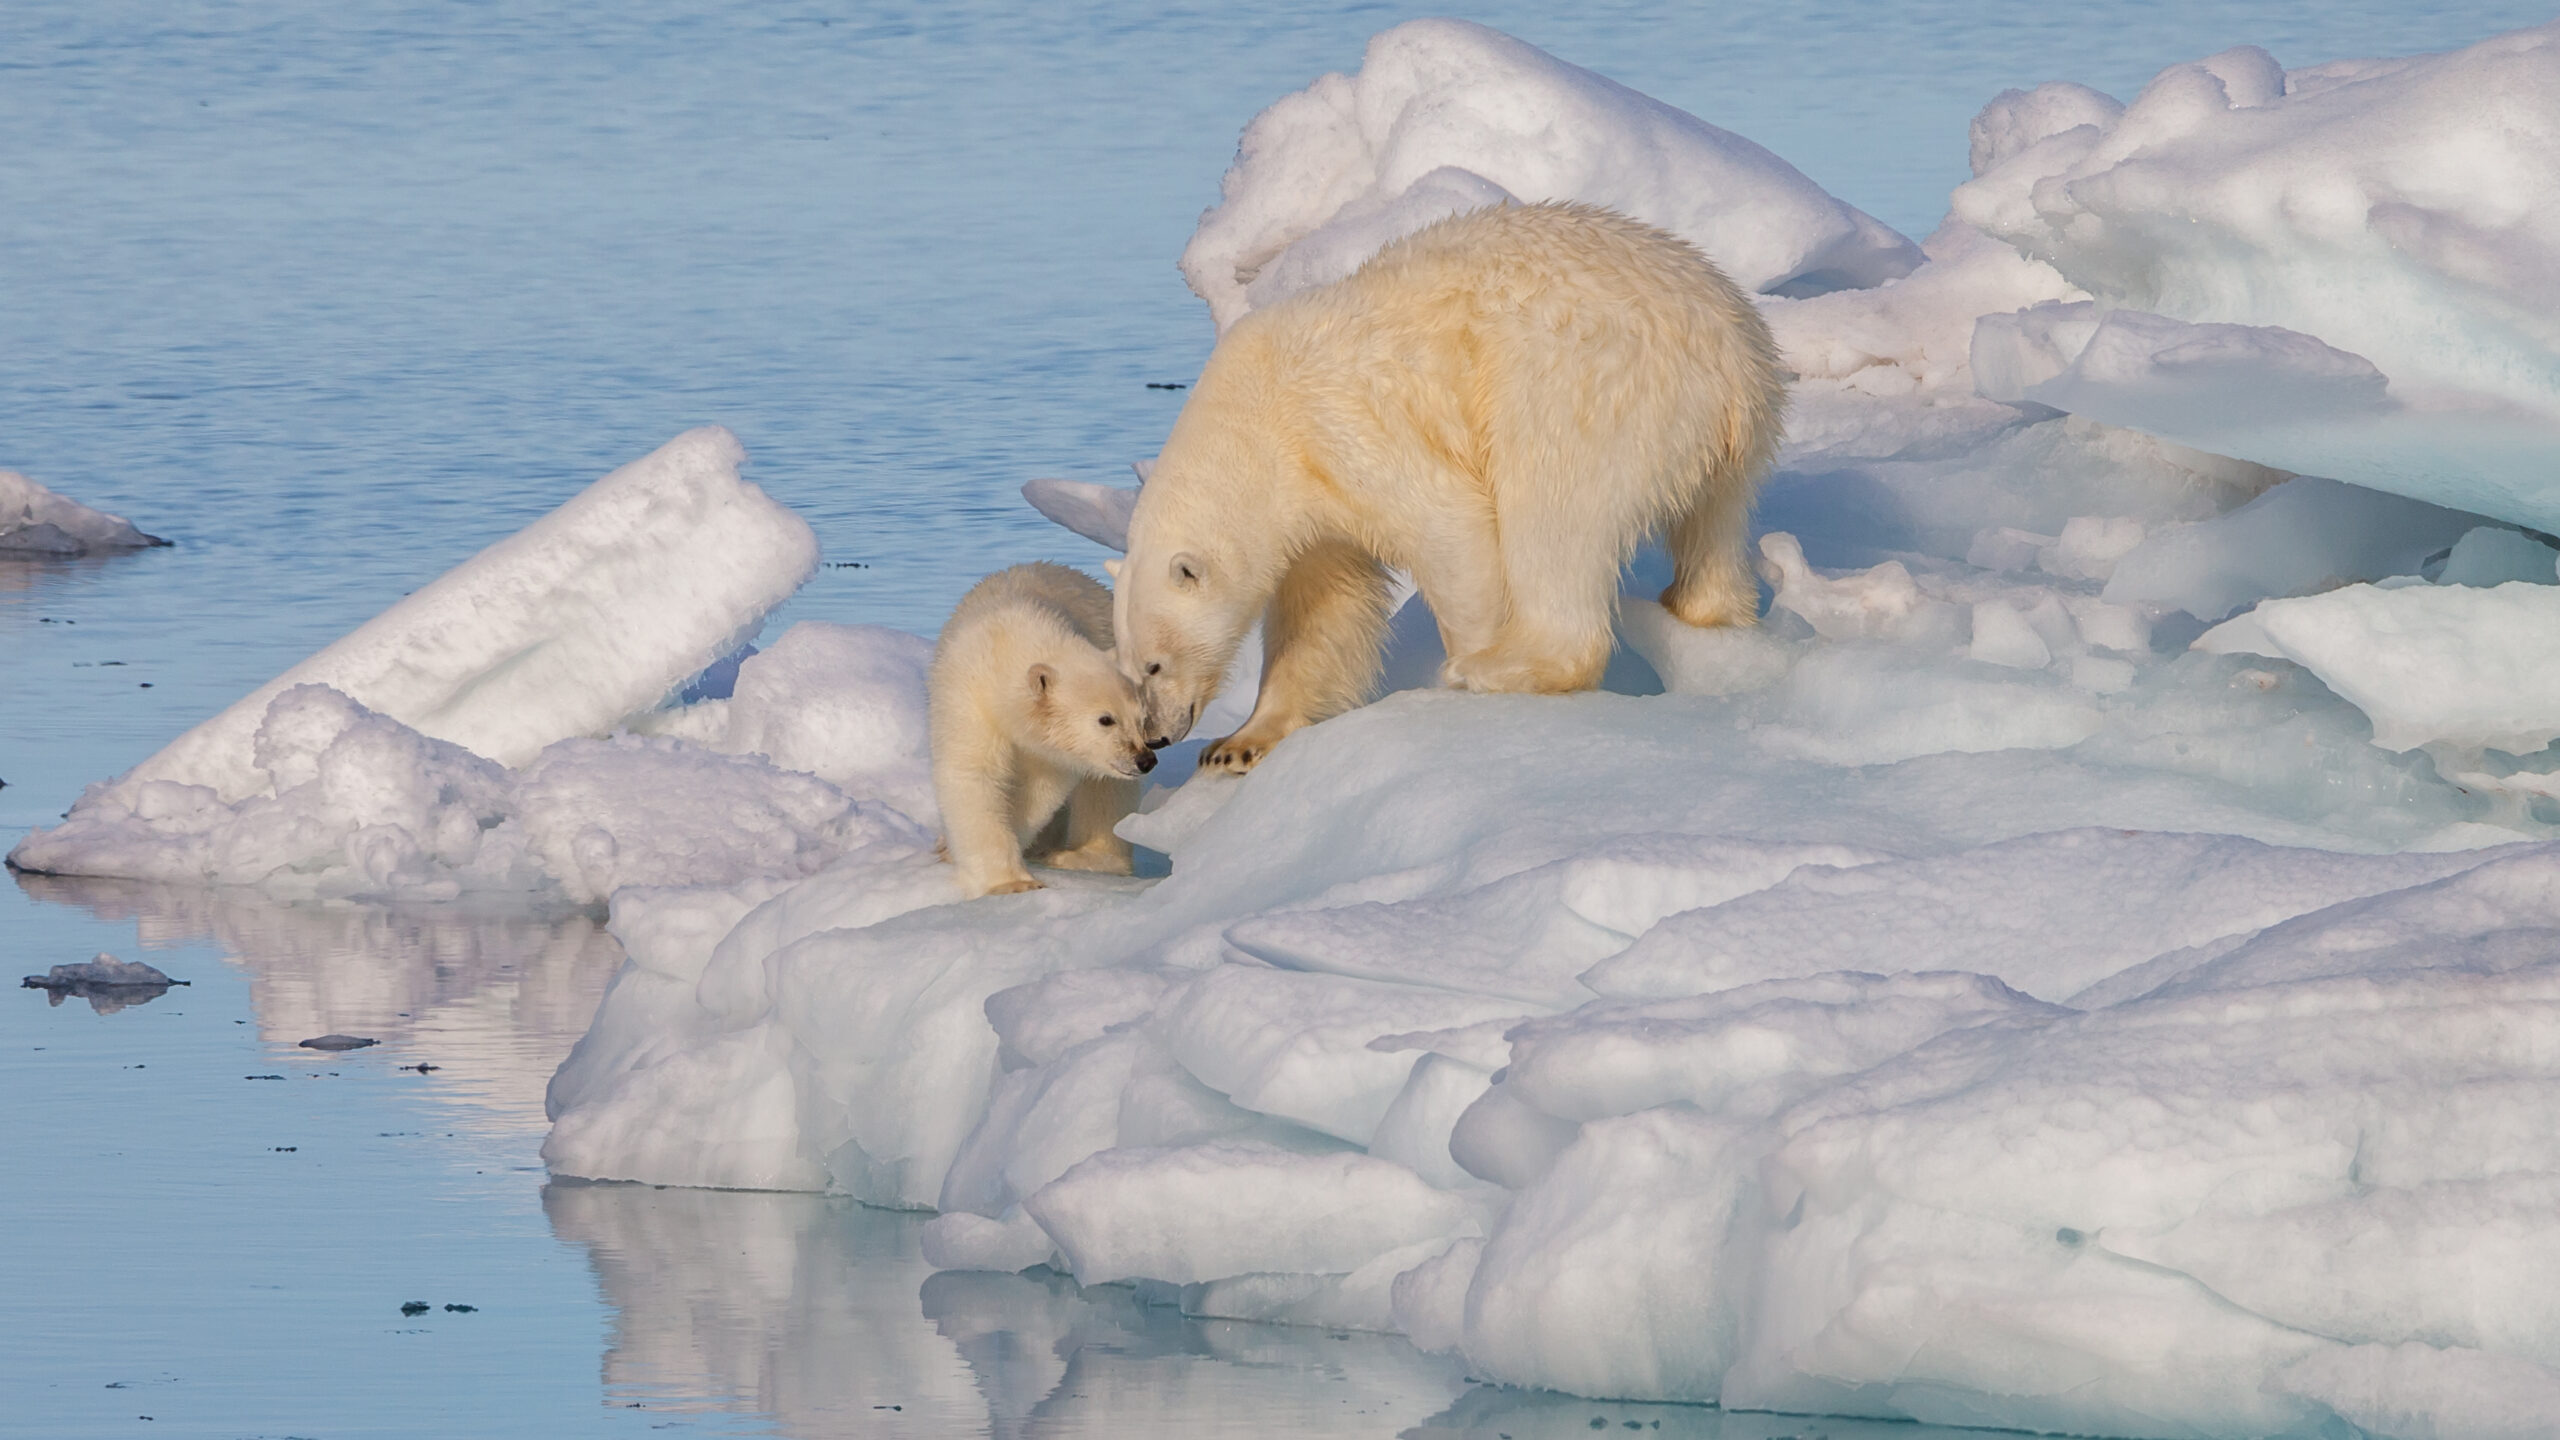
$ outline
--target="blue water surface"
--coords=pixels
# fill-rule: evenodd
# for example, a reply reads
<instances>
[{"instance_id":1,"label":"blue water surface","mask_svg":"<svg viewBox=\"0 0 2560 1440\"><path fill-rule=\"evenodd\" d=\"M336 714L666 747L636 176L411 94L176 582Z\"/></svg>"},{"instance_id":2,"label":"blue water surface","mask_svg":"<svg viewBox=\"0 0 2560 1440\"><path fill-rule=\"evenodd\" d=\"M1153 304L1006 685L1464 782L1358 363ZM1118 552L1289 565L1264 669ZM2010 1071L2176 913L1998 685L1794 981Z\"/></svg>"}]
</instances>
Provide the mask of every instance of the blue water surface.
<instances>
[{"instance_id":1,"label":"blue water surface","mask_svg":"<svg viewBox=\"0 0 2560 1440\"><path fill-rule=\"evenodd\" d=\"M1117 480L1163 436L1211 333L1171 267L1250 117L1412 13L1377 6L571 5L12 0L0 22L0 463L174 540L172 548L105 560L0 564L0 845L409 590L695 423L737 430L758 481L816 525L831 563L782 614L930 630L976 575L1023 558L1098 559L1017 499L1032 475ZM279 906L250 896L30 879L0 894L0 980L111 949L194 983L114 1014L12 991L0 1031L0 1434L42 1436L781 1434L1566 1434L1601 1420L1732 1439L1797 1433L1797 1422L1510 1395L1393 1340L1188 1321L1129 1292L1023 1277L927 1277L908 1218L822 1199L545 1184L540 1090L620 959L590 918ZM1966 121L1999 89L2067 77L2127 96L2162 65L2253 42L2289 64L2451 47L2549 17L2539 4L1838 2L1780 6L1481 5L1466 13L1761 142L1891 225L1925 235L1965 171ZM330 1056L295 1043L336 1029L384 1042Z\"/></svg>"}]
</instances>

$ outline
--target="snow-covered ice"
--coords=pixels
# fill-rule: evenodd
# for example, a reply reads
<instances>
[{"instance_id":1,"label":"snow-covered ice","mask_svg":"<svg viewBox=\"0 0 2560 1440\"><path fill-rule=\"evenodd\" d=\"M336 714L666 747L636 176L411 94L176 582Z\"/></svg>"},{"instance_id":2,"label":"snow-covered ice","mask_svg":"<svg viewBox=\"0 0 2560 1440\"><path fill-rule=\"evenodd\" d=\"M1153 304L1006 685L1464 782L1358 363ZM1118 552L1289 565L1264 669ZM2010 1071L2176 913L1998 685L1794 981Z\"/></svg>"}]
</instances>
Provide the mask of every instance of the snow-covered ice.
<instances>
[{"instance_id":1,"label":"snow-covered ice","mask_svg":"<svg viewBox=\"0 0 2560 1440\"><path fill-rule=\"evenodd\" d=\"M2542 26L2437 56L2337 62L2288 71L2263 50L2246 45L2160 72L2128 106L2073 84L2002 95L1976 124L1975 177L1952 195L1954 216L2047 263L2111 314L2042 325L2044 358L2060 375L2019 374L2026 396L2225 454L2371 486L2544 528L2560 527L2560 495L2548 461L2560 432L2560 187L2547 157L2560 134L2560 26Z\"/></svg>"},{"instance_id":2,"label":"snow-covered ice","mask_svg":"<svg viewBox=\"0 0 2560 1440\"><path fill-rule=\"evenodd\" d=\"M116 782L126 792L156 781L210 788L223 803L272 792L272 781L256 762L255 741L273 699L297 685L322 684L427 736L509 765L521 765L554 740L602 732L663 702L691 677L738 647L812 573L817 545L806 523L739 477L745 451L725 429L693 430L594 483L551 514L453 569L171 743Z\"/></svg>"},{"instance_id":3,"label":"snow-covered ice","mask_svg":"<svg viewBox=\"0 0 2560 1440\"><path fill-rule=\"evenodd\" d=\"M18 472L0 469L0 556L75 557L99 551L125 550L165 545L166 541L142 532L122 517L99 511L61 495Z\"/></svg>"},{"instance_id":4,"label":"snow-covered ice","mask_svg":"<svg viewBox=\"0 0 2560 1440\"><path fill-rule=\"evenodd\" d=\"M2560 1139L2560 695L2551 692L2560 549L2534 530L2553 501L2547 186L2518 156L2550 118L2549 29L2441 57L2284 71L2253 50L2172 68L2130 105L2062 83L1995 97L1972 128L1975 179L1923 249L1882 230L1758 148L1478 26L1426 20L1379 35L1357 77L1329 76L1258 116L1185 264L1221 324L1443 212L1509 196L1613 202L1690 235L1754 286L1797 375L1791 431L1754 542L1771 607L1753 632L1690 631L1649 602L1662 557L1634 561L1608 694L1492 697L1429 690L1437 635L1419 603L1395 617L1383 700L1294 735L1253 772L1154 790L1121 830L1171 869L1159 879L1057 874L1042 891L964 903L932 850L920 638L814 621L740 649L811 561L805 530L736 481L734 442L700 431L634 471L737 522L716 544L686 506L570 528L568 551L629 546L691 615L649 640L564 621L510 703L519 731L443 725L498 676L498 627L435 641L399 608L234 711L18 847L20 865L430 900L488 888L604 905L628 960L548 1093L557 1175L841 1195L936 1214L922 1239L954 1321L969 1286L1119 1285L1193 1315L1399 1332L1474 1377L1592 1395L2137 1437L2530 1434L2560 1386ZM448 579L525 596L609 593L511 540ZM1071 530L1114 545L1132 491L1035 480L1025 498ZM1240 720L1256 669L1246 654L1219 714ZM2406 464L2419 434L2453 438L2434 467ZM2391 475L2328 465L2360 445Z\"/></svg>"},{"instance_id":5,"label":"snow-covered ice","mask_svg":"<svg viewBox=\"0 0 2560 1440\"><path fill-rule=\"evenodd\" d=\"M1504 201L1581 201L1617 209L1692 241L1747 291L1802 293L1870 285L1909 272L1921 257L1910 241L1825 191L1763 147L1485 27L1453 19L1410 21L1373 37L1357 75L1331 74L1268 107L1247 126L1220 194L1181 258L1182 271L1222 330L1253 308L1346 276L1380 246L1449 215Z\"/></svg>"}]
</instances>

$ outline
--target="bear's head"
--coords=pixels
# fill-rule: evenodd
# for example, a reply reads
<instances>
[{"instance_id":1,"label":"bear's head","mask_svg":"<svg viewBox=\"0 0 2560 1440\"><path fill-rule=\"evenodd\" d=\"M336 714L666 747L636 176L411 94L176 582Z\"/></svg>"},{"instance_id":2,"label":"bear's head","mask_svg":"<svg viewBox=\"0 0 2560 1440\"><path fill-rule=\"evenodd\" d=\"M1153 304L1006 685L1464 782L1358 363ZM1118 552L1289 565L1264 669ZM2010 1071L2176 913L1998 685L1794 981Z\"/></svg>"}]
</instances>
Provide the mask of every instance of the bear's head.
<instances>
[{"instance_id":1,"label":"bear's head","mask_svg":"<svg viewBox=\"0 0 2560 1440\"><path fill-rule=\"evenodd\" d=\"M1156 756L1144 737L1143 703L1137 689L1103 651L1085 647L1030 666L1026 675L1030 726L1037 744L1093 773L1133 778L1155 768Z\"/></svg>"},{"instance_id":2,"label":"bear's head","mask_svg":"<svg viewBox=\"0 0 2560 1440\"><path fill-rule=\"evenodd\" d=\"M1147 744L1160 747L1182 740L1222 688L1237 648L1262 608L1262 594L1237 582L1231 567L1199 551L1183 550L1158 558L1133 535L1129 558L1107 565L1114 578L1116 652L1123 672L1137 686L1144 701Z\"/></svg>"}]
</instances>

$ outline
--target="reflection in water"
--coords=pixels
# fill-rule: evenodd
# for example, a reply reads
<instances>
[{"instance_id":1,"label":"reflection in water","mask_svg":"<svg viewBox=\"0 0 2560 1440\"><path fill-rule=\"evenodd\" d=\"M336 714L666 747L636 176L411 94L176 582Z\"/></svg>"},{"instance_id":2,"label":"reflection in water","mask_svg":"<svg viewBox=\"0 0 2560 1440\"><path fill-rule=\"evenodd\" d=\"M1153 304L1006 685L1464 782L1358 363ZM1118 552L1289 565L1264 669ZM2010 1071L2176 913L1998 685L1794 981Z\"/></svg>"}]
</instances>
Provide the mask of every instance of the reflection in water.
<instances>
[{"instance_id":1,"label":"reflection in water","mask_svg":"<svg viewBox=\"0 0 2560 1440\"><path fill-rule=\"evenodd\" d=\"M546 1124L541 1100L551 1072L583 1032L623 955L590 914L476 913L454 906L393 907L345 902L286 904L249 891L79 877L17 874L18 885L33 899L82 907L104 921L134 923L146 951L208 941L248 972L256 1023L265 1042L289 1050L307 1038L339 1032L375 1037L440 1067L435 1094L485 1113L486 1120L539 1132Z\"/></svg>"},{"instance_id":2,"label":"reflection in water","mask_svg":"<svg viewBox=\"0 0 2560 1440\"><path fill-rule=\"evenodd\" d=\"M905 1422L898 1433L978 1433L999 1437L1252 1434L1395 1435L1442 1409L1466 1386L1455 1362L1422 1355L1400 1338L1190 1319L1119 1286L1080 1290L1061 1276L930 1272L916 1246L925 1217L866 1209L844 1198L553 1181L544 1203L559 1236L586 1246L618 1322L604 1369L610 1400L663 1404L661 1397L700 1396L708 1406L769 1414L783 1435L818 1438L869 1430L889 1413Z\"/></svg>"},{"instance_id":3,"label":"reflection in water","mask_svg":"<svg viewBox=\"0 0 2560 1440\"><path fill-rule=\"evenodd\" d=\"M603 1367L609 1401L769 1416L779 1433L804 1440L855 1434L984 1434L1003 1440L1274 1435L1397 1436L1415 1440L1562 1440L1604 1431L1678 1440L1951 1440L1985 1434L1892 1422L1732 1413L1702 1407L1601 1401L1472 1383L1458 1360L1419 1353L1404 1339L1315 1328L1192 1319L1125 1286L1078 1287L1063 1275L930 1272L916 1245L925 1217L869 1209L839 1197L554 1180L543 1199L557 1235L585 1247L618 1321Z\"/></svg>"},{"instance_id":4,"label":"reflection in water","mask_svg":"<svg viewBox=\"0 0 2560 1440\"><path fill-rule=\"evenodd\" d=\"M1923 1440L1962 1433L1872 1422L1730 1414L1699 1407L1621 1404L1473 1384L1455 1358L1424 1355L1399 1337L1183 1317L1167 1290L1083 1289L1053 1274L933 1273L919 1255L922 1216L870 1210L840 1197L552 1181L541 1196L554 1235L585 1250L615 1319L602 1373L606 1406L692 1414L714 1428L799 1437L893 1434L1067 1437L1301 1435L1544 1440L1609 1431L1698 1440L1761 1440L1821 1434L1832 1440ZM587 1025L622 952L590 915L473 914L450 907L278 903L254 893L21 874L27 895L136 925L146 950L210 941L247 972L261 1038L279 1051L332 1031L372 1036L439 1067L427 1095L465 1108L459 1119L515 1141L541 1134L547 1078Z\"/></svg>"}]
</instances>

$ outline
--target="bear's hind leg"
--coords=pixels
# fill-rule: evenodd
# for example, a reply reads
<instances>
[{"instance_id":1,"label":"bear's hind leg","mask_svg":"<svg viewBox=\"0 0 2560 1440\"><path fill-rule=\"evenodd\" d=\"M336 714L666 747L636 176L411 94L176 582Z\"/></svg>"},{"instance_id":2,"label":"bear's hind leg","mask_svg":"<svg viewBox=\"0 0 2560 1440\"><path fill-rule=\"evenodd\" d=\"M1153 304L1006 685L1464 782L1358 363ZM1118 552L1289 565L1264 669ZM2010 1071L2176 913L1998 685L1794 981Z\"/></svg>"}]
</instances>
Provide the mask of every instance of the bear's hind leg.
<instances>
[{"instance_id":1,"label":"bear's hind leg","mask_svg":"<svg viewBox=\"0 0 2560 1440\"><path fill-rule=\"evenodd\" d=\"M1712 477L1699 489L1687 511L1674 519L1665 536L1674 568L1674 580L1658 597L1664 608L1686 624L1701 627L1755 625L1759 602L1758 584L1747 558L1749 501Z\"/></svg>"},{"instance_id":2,"label":"bear's hind leg","mask_svg":"<svg viewBox=\"0 0 2560 1440\"><path fill-rule=\"evenodd\" d=\"M1288 734L1364 703L1378 673L1386 623L1387 577L1375 558L1346 543L1328 540L1310 548L1290 566L1267 608L1264 626L1265 663L1255 709L1239 731L1203 749L1200 767L1242 773L1252 769Z\"/></svg>"},{"instance_id":3,"label":"bear's hind leg","mask_svg":"<svg viewBox=\"0 0 2560 1440\"><path fill-rule=\"evenodd\" d=\"M1621 524L1608 514L1572 503L1576 494L1599 494L1602 487L1565 485L1507 497L1499 519L1501 568L1508 590L1509 612L1495 644L1472 655L1452 658L1446 671L1451 681L1473 691L1500 693L1566 693L1596 687L1613 646L1616 591L1625 545Z\"/></svg>"}]
</instances>

